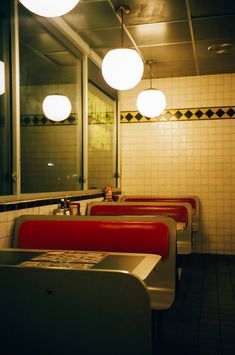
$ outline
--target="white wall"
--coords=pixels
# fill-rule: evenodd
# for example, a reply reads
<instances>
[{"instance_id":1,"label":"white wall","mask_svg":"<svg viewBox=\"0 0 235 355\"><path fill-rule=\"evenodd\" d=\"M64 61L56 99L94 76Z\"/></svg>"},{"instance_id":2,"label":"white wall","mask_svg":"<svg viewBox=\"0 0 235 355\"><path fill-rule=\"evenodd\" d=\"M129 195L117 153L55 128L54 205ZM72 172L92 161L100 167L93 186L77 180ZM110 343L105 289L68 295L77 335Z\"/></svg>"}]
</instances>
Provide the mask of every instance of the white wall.
<instances>
[{"instance_id":1,"label":"white wall","mask_svg":"<svg viewBox=\"0 0 235 355\"><path fill-rule=\"evenodd\" d=\"M235 254L235 220L234 216L235 202L235 120L231 119L215 120L137 123L126 123L121 125L121 139L122 193L127 194L172 194L197 195L201 203L201 229L194 248L195 252L226 254ZM153 86L162 90L167 97L167 109L186 108L215 107L231 106L235 105L235 74L219 75L163 79L153 82ZM149 81L144 81L134 89L120 93L120 111L136 111L136 98L139 92L148 87Z\"/></svg>"}]
</instances>

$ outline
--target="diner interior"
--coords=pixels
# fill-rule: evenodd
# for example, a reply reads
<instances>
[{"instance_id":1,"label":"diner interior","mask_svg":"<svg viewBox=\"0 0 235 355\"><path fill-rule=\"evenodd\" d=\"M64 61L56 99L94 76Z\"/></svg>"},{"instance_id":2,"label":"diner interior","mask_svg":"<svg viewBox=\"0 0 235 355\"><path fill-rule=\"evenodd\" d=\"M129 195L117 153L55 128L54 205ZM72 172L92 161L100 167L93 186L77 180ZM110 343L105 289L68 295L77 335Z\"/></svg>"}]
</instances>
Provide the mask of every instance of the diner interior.
<instances>
[{"instance_id":1,"label":"diner interior","mask_svg":"<svg viewBox=\"0 0 235 355\"><path fill-rule=\"evenodd\" d=\"M235 226L234 212L235 206L235 0L42 0L10 0L0 3L0 271L1 293L0 351L4 355L22 353L29 355L63 354L148 355L188 354L193 355L229 355L235 352Z\"/></svg>"}]
</instances>

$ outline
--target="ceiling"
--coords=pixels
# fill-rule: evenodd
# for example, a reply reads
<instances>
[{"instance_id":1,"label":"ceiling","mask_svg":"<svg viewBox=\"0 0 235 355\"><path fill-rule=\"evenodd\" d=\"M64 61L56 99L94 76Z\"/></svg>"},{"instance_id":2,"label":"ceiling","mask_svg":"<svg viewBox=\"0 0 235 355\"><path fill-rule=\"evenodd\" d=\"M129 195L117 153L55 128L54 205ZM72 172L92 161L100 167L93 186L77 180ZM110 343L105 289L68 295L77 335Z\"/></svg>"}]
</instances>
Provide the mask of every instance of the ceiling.
<instances>
[{"instance_id":1,"label":"ceiling","mask_svg":"<svg viewBox=\"0 0 235 355\"><path fill-rule=\"evenodd\" d=\"M235 0L106 0L81 0L76 7L62 18L89 46L102 60L109 49L121 47L121 16L114 10L122 5L128 5L131 13L124 15L124 46L137 49L145 62L151 60L157 63L152 66L152 78L160 78L212 74L235 73ZM43 57L45 61L68 67L74 65L75 59L65 47L55 40L44 30L36 24L32 16L25 16L25 12L21 10L22 16L20 31L25 49L25 55L30 56L31 62ZM149 78L149 66L145 65L144 78ZM39 72L39 81L41 76Z\"/></svg>"},{"instance_id":2,"label":"ceiling","mask_svg":"<svg viewBox=\"0 0 235 355\"><path fill-rule=\"evenodd\" d=\"M75 9L62 17L102 59L109 49L121 47L121 33L120 16L114 10L122 5L129 5L130 13L124 16L125 33L124 38L124 46L137 49L145 62L151 60L157 62L152 67L152 76L157 78L226 73L235 73L235 0L107 0L80 0ZM145 67L145 77L149 77L149 66Z\"/></svg>"}]
</instances>

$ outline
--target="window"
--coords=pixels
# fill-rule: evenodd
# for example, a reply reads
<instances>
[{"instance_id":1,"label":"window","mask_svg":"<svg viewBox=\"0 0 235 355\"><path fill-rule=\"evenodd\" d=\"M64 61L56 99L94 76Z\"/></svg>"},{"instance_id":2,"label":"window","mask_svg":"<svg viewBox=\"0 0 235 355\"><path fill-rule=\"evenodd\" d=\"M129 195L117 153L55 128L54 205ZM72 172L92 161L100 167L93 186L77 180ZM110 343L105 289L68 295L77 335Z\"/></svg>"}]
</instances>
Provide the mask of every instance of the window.
<instances>
[{"instance_id":1,"label":"window","mask_svg":"<svg viewBox=\"0 0 235 355\"><path fill-rule=\"evenodd\" d=\"M115 134L116 130L115 117L116 102L91 83L89 83L88 90L88 182L89 188L102 188L107 185L116 186L115 177L116 165L115 167L116 157L116 139Z\"/></svg>"},{"instance_id":2,"label":"window","mask_svg":"<svg viewBox=\"0 0 235 355\"><path fill-rule=\"evenodd\" d=\"M51 33L47 28L43 27L43 20L36 17L20 6L19 17L20 49L20 84L21 148L21 193L27 193L65 191L74 191L82 189L82 129L81 84L81 60L65 47L57 38L55 33ZM48 119L43 115L42 104L45 97L51 94L62 94L67 96L72 104L72 113L67 119L61 122L55 122Z\"/></svg>"},{"instance_id":3,"label":"window","mask_svg":"<svg viewBox=\"0 0 235 355\"><path fill-rule=\"evenodd\" d=\"M11 201L15 199L22 199L21 194L31 194L23 198L30 198L41 192L40 197L54 196L58 192L62 194L92 188L101 189L105 186L110 185L118 188L117 165L117 92L109 87L104 81L100 70L88 57L90 53L84 52L84 46L75 40L71 33L64 33L62 24L54 23L52 19L37 16L26 10L19 2L11 1L0 3L0 62L4 64L5 92L1 93L0 85L0 195L4 196L4 201ZM70 99L72 106L72 113L65 121L55 122L45 117L42 108L43 99L50 94L64 94ZM12 23L19 24L19 44L17 34L11 35L10 19L14 19L13 9L14 5L18 11L18 21ZM89 109L87 118L87 105L83 111L82 104L88 102ZM87 78L89 78L88 92L85 91ZM15 177L15 186L12 177L13 170ZM19 48L19 68L18 65L18 46Z\"/></svg>"},{"instance_id":4,"label":"window","mask_svg":"<svg viewBox=\"0 0 235 355\"><path fill-rule=\"evenodd\" d=\"M8 195L12 194L12 180L11 176L12 172L12 136L11 103L11 88L10 81L11 83L10 70L11 61L10 54L10 23L9 19L10 17L9 2L1 2L0 7L0 62L1 60L0 79L1 83L0 84L0 195Z\"/></svg>"}]
</instances>

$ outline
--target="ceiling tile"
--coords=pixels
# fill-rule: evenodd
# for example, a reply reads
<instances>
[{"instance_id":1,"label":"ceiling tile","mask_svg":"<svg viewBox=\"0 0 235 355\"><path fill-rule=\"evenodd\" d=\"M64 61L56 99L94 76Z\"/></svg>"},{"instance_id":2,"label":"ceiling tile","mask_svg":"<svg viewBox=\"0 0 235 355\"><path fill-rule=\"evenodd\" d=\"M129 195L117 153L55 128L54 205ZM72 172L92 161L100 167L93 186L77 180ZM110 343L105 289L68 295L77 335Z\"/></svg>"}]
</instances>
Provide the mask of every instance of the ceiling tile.
<instances>
[{"instance_id":1,"label":"ceiling tile","mask_svg":"<svg viewBox=\"0 0 235 355\"><path fill-rule=\"evenodd\" d=\"M198 60L199 66L199 70L201 75L206 74L215 74L226 73L230 73L235 72L235 57L233 56L225 56L227 57L210 58L204 59L200 59Z\"/></svg>"},{"instance_id":2,"label":"ceiling tile","mask_svg":"<svg viewBox=\"0 0 235 355\"><path fill-rule=\"evenodd\" d=\"M168 62L160 63L156 64L153 69L153 77L156 78L172 77L187 76L191 76L196 75L196 69L193 61L174 61L176 62L170 61L172 62ZM149 73L146 71L144 75L145 79L149 78Z\"/></svg>"},{"instance_id":3,"label":"ceiling tile","mask_svg":"<svg viewBox=\"0 0 235 355\"><path fill-rule=\"evenodd\" d=\"M162 45L156 46L151 46L140 48L141 52L144 57L146 61L151 60L153 60L157 62L157 63L162 62L171 62L182 60L194 60L192 45L191 43L186 43L182 44L168 45L160 46Z\"/></svg>"},{"instance_id":4,"label":"ceiling tile","mask_svg":"<svg viewBox=\"0 0 235 355\"><path fill-rule=\"evenodd\" d=\"M225 56L229 55L231 56L235 56L235 44L227 51L221 54L217 53L216 52L212 50L208 50L209 47L213 45L218 46L216 45L227 44L232 43L233 39L231 38L222 38L224 39L216 40L212 40L214 41L208 40L200 41L196 42L196 48L197 56L199 59L206 58L216 58L220 57L222 61L224 58L225 60Z\"/></svg>"},{"instance_id":5,"label":"ceiling tile","mask_svg":"<svg viewBox=\"0 0 235 355\"><path fill-rule=\"evenodd\" d=\"M153 76L158 78L197 75L190 31L187 17L186 0L124 0L125 4L129 5L131 11L129 15L124 15L124 22L130 35L124 34L124 46L133 48L135 43L139 48L144 60L154 60L158 63L153 66ZM193 29L199 69L199 74L218 74L235 72L235 0L188 0L193 22ZM69 13L62 17L102 59L109 49L121 47L121 25L112 7L120 6L124 2L121 0L80 0L79 4ZM57 42L46 30L47 19L32 15L20 5L20 23L21 53L29 58L32 64L40 59L45 66L55 67L60 71L60 65L67 66L70 72L74 61L73 57L69 56L67 50L61 43L61 36ZM231 50L223 55L219 55L214 52L208 50L208 46L229 43L231 43ZM147 71L143 77L148 77ZM40 80L40 74L36 80Z\"/></svg>"},{"instance_id":6,"label":"ceiling tile","mask_svg":"<svg viewBox=\"0 0 235 355\"><path fill-rule=\"evenodd\" d=\"M119 6L124 3L130 7L130 13L124 16L124 23L127 25L145 24L158 22L162 22L175 21L182 20L187 18L187 13L185 4L185 0L157 0L128 0L124 1L116 0L112 0L113 5L114 4L115 8Z\"/></svg>"},{"instance_id":7,"label":"ceiling tile","mask_svg":"<svg viewBox=\"0 0 235 355\"><path fill-rule=\"evenodd\" d=\"M235 41L235 25L234 27L235 19L235 14L234 16L230 16L218 17L201 19L197 20L193 20L193 28L195 39L195 40L216 39L222 38L225 37L233 37Z\"/></svg>"},{"instance_id":8,"label":"ceiling tile","mask_svg":"<svg viewBox=\"0 0 235 355\"><path fill-rule=\"evenodd\" d=\"M189 0L190 7L192 16L193 18L200 17L206 17L218 15L234 14L235 12L235 1L233 0Z\"/></svg>"},{"instance_id":9,"label":"ceiling tile","mask_svg":"<svg viewBox=\"0 0 235 355\"><path fill-rule=\"evenodd\" d=\"M178 22L173 23L164 23L143 25L128 27L130 33L134 39L137 45L142 46L168 43L187 42L191 40L190 34L189 27L187 22Z\"/></svg>"}]
</instances>

